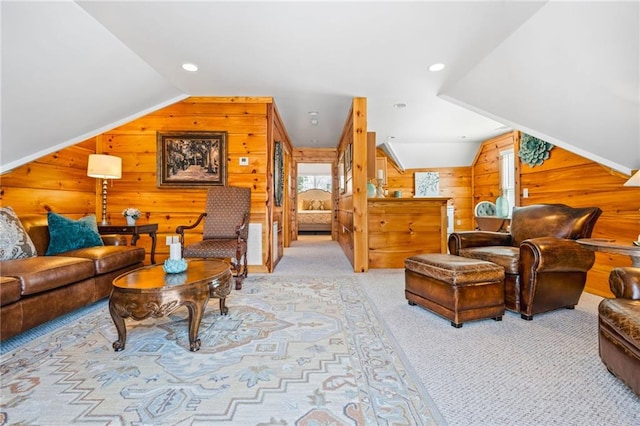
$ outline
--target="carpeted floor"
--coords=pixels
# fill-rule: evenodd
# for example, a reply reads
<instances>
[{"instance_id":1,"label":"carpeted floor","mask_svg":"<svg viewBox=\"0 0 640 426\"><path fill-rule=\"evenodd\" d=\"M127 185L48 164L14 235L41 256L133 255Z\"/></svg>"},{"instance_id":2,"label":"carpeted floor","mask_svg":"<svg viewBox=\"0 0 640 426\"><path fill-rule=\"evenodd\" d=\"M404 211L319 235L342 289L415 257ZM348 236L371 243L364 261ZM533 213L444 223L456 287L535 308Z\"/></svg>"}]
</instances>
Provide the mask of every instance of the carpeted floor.
<instances>
[{"instance_id":1,"label":"carpeted floor","mask_svg":"<svg viewBox=\"0 0 640 426\"><path fill-rule=\"evenodd\" d=\"M232 292L229 318L217 316L216 307L208 310L200 331L204 349L194 355L186 350L186 319L177 313L172 319L133 323L126 350L117 354L110 347L116 333L107 315L91 323L92 312L82 314L57 331L49 329L3 344L1 407L7 425L21 420L26 424L61 424L54 419L65 418L65 423L130 424L207 424L215 420L230 424L449 424L454 426L513 425L640 425L640 399L605 369L599 359L597 345L597 306L601 298L585 293L576 309L537 315L532 322L521 320L518 314L507 313L502 322L486 320L467 323L457 330L447 321L419 307L408 305L404 297L404 272L400 269L382 269L356 275L338 245L324 236L303 236L288 248L273 274L250 276L241 292ZM44 364L50 373L42 375Z\"/></svg>"}]
</instances>

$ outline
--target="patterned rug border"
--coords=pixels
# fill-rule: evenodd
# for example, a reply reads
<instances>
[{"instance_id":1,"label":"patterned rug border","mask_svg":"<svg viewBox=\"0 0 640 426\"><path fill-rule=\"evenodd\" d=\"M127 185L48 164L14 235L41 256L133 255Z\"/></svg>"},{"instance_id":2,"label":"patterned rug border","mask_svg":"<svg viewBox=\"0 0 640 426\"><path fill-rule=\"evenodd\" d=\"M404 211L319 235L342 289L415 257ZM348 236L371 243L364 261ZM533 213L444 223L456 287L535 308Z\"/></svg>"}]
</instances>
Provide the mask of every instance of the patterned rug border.
<instances>
[{"instance_id":1,"label":"patterned rug border","mask_svg":"<svg viewBox=\"0 0 640 426\"><path fill-rule=\"evenodd\" d=\"M324 279L306 275L275 277L264 275L256 275L246 281L244 295L240 293L236 307L251 308L251 302L247 305L241 301L254 291L260 292L260 286L266 286L277 281L286 281L293 290L297 287L291 283L303 283L308 287L306 291L321 291L328 286L333 287L342 311L340 322L345 321L341 329L353 351L351 355L356 377L360 377L358 386L361 404L365 401L362 421L366 424L401 424L391 408L403 406L410 411L414 424L445 424L443 417L417 375L374 304L367 294L360 279L353 276L335 276ZM42 345L44 338L56 339L64 327L76 321L80 323L94 321L91 315L98 316L104 313L107 301L101 301L2 343L2 361L8 369L13 357L22 357L21 350L28 354L30 346ZM185 326L170 325L158 326L169 331L170 338L175 338L179 329ZM57 356L55 351L43 357ZM114 327L110 324L105 328L109 329ZM233 294L228 301L234 301ZM180 345L185 345L182 339Z\"/></svg>"}]
</instances>

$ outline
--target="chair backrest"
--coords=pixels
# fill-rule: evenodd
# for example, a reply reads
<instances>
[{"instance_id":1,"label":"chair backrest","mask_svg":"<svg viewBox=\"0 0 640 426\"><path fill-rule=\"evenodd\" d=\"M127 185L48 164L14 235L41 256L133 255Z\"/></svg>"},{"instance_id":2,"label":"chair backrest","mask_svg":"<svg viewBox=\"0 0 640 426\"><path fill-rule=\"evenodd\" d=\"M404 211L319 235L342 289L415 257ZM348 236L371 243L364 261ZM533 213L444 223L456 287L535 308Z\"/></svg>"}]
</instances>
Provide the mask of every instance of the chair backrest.
<instances>
[{"instance_id":1,"label":"chair backrest","mask_svg":"<svg viewBox=\"0 0 640 426\"><path fill-rule=\"evenodd\" d=\"M496 216L496 204L490 201L481 201L477 203L474 210L475 216Z\"/></svg>"},{"instance_id":2,"label":"chair backrest","mask_svg":"<svg viewBox=\"0 0 640 426\"><path fill-rule=\"evenodd\" d=\"M575 208L562 204L538 204L522 207L513 208L510 230L513 237L513 245L518 246L526 239L551 236L559 238L572 239L586 238L590 237L596 222L603 210L596 207Z\"/></svg>"},{"instance_id":3,"label":"chair backrest","mask_svg":"<svg viewBox=\"0 0 640 426\"><path fill-rule=\"evenodd\" d=\"M203 231L203 239L232 239L237 237L236 228L241 225L245 216L250 211L251 197L251 189L231 186L213 186L208 189L205 210L207 216L205 219Z\"/></svg>"}]
</instances>

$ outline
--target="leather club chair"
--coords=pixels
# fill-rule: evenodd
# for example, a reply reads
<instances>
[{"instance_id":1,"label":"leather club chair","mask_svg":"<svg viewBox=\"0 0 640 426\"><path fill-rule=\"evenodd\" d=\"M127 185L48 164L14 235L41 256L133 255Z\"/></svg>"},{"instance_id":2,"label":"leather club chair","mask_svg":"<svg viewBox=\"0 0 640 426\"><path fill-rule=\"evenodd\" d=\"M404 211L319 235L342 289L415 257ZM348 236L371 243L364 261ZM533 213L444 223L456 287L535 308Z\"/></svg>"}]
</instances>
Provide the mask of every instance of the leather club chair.
<instances>
[{"instance_id":1,"label":"leather club chair","mask_svg":"<svg viewBox=\"0 0 640 426\"><path fill-rule=\"evenodd\" d=\"M592 250L580 245L574 240L590 237L596 222L602 212L598 207L575 208L562 204L539 204L513 208L510 233L482 231L474 231L451 233L448 243L450 254L497 263L505 268L505 301L506 309L520 313L523 319L531 320L535 314L546 312L561 308L573 309L578 302L586 282L587 273L595 261L595 255Z\"/></svg>"},{"instance_id":2,"label":"leather club chair","mask_svg":"<svg viewBox=\"0 0 640 426\"><path fill-rule=\"evenodd\" d=\"M609 276L610 288L616 298L601 300L599 307L599 352L601 360L610 372L621 380L640 397L640 267L617 267L612 270Z\"/></svg>"}]
</instances>

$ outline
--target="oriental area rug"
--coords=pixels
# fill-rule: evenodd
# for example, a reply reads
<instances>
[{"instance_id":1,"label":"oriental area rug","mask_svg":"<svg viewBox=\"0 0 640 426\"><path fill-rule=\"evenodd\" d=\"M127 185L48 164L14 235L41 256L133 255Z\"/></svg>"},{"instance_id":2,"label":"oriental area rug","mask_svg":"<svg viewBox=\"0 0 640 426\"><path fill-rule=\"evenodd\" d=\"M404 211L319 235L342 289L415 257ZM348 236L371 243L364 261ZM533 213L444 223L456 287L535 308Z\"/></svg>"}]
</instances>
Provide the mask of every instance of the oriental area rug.
<instances>
[{"instance_id":1,"label":"oriental area rug","mask_svg":"<svg viewBox=\"0 0 640 426\"><path fill-rule=\"evenodd\" d=\"M66 425L70 424L153 425L231 424L236 425L428 425L442 423L442 418L374 311L356 278L345 276L323 278L302 276L277 277L257 274L246 279L242 290L232 292L227 301L229 315L220 315L217 299L210 299L199 330L202 345L198 352L188 351L187 308L181 307L168 317L127 322L127 342L124 351L115 352L111 346L118 336L104 300L75 320L1 353L1 385L0 424Z\"/></svg>"}]
</instances>

